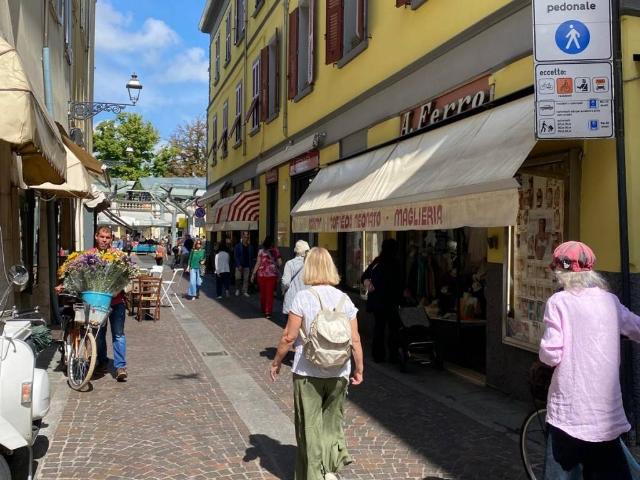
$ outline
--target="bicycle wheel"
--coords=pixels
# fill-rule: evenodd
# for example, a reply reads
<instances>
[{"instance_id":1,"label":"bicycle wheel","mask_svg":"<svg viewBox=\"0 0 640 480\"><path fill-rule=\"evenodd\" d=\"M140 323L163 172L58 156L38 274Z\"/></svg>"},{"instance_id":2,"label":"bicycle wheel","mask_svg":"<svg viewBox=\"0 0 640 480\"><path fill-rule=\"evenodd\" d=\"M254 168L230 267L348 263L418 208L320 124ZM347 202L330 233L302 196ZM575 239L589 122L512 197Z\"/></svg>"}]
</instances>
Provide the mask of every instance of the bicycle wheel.
<instances>
[{"instance_id":1,"label":"bicycle wheel","mask_svg":"<svg viewBox=\"0 0 640 480\"><path fill-rule=\"evenodd\" d=\"M88 384L92 376L95 366L97 358L97 354L96 341L90 329L85 329L73 328L68 337L71 343L70 348L67 366L68 380L69 386L75 390L81 390Z\"/></svg>"},{"instance_id":2,"label":"bicycle wheel","mask_svg":"<svg viewBox=\"0 0 640 480\"><path fill-rule=\"evenodd\" d=\"M545 421L547 409L543 408L534 411L529 414L522 425L520 433L520 451L523 464L529 479L534 480L541 480L543 477L544 461L546 446L546 423Z\"/></svg>"}]
</instances>

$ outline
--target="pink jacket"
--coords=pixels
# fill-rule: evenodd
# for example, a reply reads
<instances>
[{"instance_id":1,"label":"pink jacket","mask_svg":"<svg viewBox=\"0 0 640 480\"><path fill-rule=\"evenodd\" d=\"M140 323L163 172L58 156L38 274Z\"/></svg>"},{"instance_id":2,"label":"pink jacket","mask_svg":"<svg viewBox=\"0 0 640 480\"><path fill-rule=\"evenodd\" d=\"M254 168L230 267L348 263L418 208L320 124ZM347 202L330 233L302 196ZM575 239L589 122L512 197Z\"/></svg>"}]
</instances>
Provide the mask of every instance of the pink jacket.
<instances>
[{"instance_id":1,"label":"pink jacket","mask_svg":"<svg viewBox=\"0 0 640 480\"><path fill-rule=\"evenodd\" d=\"M612 440L630 429L623 407L619 379L620 353L620 334L625 335L636 341L640 341L640 317L632 313L620 303L616 296L599 288L595 287L574 291L565 291L554 294L547 302L544 318L545 330L540 346L539 357L545 364L556 367L548 394L547 422L580 440L595 442Z\"/></svg>"}]
</instances>

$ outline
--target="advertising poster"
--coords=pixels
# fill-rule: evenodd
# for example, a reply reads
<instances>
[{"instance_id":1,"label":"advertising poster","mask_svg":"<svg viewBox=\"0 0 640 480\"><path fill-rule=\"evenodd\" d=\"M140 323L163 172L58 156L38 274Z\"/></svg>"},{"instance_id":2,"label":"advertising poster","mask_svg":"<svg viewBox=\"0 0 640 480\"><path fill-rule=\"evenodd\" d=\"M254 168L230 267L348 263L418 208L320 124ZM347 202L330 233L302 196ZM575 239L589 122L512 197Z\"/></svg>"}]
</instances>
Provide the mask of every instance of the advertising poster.
<instances>
[{"instance_id":1,"label":"advertising poster","mask_svg":"<svg viewBox=\"0 0 640 480\"><path fill-rule=\"evenodd\" d=\"M514 268L513 272L514 300L512 311L507 317L504 332L504 342L534 351L538 350L540 340L544 331L543 318L546 300L556 291L550 266L553 251L563 240L564 212L564 182L559 179L529 175L521 175L522 185L519 191L519 210L515 234Z\"/></svg>"}]
</instances>

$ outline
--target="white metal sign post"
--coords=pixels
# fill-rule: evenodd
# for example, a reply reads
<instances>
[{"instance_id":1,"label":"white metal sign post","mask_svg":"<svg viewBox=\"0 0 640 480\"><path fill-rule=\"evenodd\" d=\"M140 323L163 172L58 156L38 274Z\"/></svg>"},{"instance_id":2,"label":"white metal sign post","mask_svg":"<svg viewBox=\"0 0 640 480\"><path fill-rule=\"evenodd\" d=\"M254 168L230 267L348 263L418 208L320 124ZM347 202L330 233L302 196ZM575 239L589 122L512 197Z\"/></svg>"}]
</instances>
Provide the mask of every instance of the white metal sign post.
<instances>
[{"instance_id":1,"label":"white metal sign post","mask_svg":"<svg viewBox=\"0 0 640 480\"><path fill-rule=\"evenodd\" d=\"M536 113L536 137L543 139L593 138L613 138L614 128L611 14L611 0L591 0L581 1L559 0L533 0Z\"/></svg>"}]
</instances>

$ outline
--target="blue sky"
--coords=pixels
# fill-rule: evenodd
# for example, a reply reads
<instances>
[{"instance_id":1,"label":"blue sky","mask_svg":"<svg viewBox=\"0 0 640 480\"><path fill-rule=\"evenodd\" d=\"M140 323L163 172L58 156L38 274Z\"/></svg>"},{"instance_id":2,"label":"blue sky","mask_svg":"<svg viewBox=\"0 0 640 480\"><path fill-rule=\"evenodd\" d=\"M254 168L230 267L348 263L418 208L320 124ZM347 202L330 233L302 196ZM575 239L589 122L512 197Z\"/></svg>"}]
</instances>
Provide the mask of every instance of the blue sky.
<instances>
[{"instance_id":1,"label":"blue sky","mask_svg":"<svg viewBox=\"0 0 640 480\"><path fill-rule=\"evenodd\" d=\"M140 113L159 130L161 139L166 140L177 126L198 116L205 116L208 100L208 73L209 37L199 31L198 26L205 0L184 0L179 2L172 0L98 0L96 14L95 101L130 103L125 86L132 72L136 71L143 87L137 107L128 107L127 111ZM113 114L101 114L95 118L95 124L113 117Z\"/></svg>"}]
</instances>

